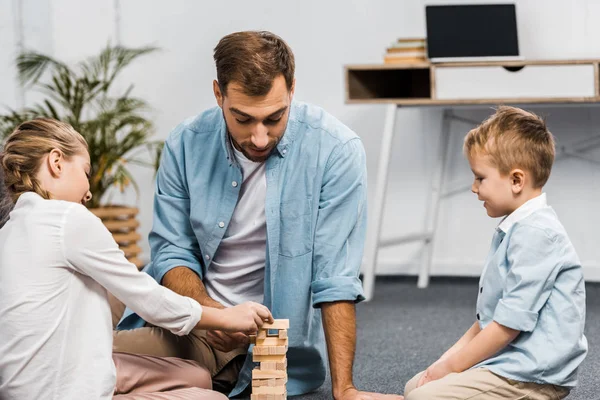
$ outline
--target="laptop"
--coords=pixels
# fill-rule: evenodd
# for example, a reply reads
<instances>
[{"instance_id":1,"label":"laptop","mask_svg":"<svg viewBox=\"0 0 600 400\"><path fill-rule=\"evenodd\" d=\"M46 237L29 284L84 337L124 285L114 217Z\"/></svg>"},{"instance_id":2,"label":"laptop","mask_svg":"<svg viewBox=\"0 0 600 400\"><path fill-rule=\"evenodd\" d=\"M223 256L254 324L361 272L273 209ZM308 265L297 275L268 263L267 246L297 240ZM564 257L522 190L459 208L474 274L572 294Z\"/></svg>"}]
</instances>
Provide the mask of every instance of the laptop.
<instances>
[{"instance_id":1,"label":"laptop","mask_svg":"<svg viewBox=\"0 0 600 400\"><path fill-rule=\"evenodd\" d=\"M427 52L431 62L486 61L523 60L519 53L515 4L463 4L459 5L426 5Z\"/></svg>"}]
</instances>

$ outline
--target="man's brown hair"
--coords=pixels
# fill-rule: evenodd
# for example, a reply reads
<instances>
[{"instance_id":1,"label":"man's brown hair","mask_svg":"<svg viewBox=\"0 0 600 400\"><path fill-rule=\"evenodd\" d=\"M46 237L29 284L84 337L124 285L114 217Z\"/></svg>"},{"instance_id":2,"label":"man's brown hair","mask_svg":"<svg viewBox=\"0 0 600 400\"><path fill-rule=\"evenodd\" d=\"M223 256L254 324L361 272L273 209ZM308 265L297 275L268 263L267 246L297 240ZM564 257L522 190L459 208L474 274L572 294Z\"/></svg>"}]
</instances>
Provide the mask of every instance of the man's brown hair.
<instances>
[{"instance_id":1,"label":"man's brown hair","mask_svg":"<svg viewBox=\"0 0 600 400\"><path fill-rule=\"evenodd\" d=\"M270 91L274 79L280 75L284 76L288 90L292 90L295 68L294 55L285 41L273 33L265 31L245 31L230 34L222 38L214 49L214 57L217 73L217 78L221 91L225 95L229 83L233 81L238 82L242 87L245 94L251 96L264 96Z\"/></svg>"},{"instance_id":2,"label":"man's brown hair","mask_svg":"<svg viewBox=\"0 0 600 400\"><path fill-rule=\"evenodd\" d=\"M520 168L526 170L532 175L534 188L539 188L545 185L550 175L555 155L555 142L553 136L549 131L543 119L533 113L514 107L502 106L497 109L496 113L466 135L464 143L464 151L467 157L472 157L476 155L488 155L501 174L505 175L515 168Z\"/></svg>"}]
</instances>

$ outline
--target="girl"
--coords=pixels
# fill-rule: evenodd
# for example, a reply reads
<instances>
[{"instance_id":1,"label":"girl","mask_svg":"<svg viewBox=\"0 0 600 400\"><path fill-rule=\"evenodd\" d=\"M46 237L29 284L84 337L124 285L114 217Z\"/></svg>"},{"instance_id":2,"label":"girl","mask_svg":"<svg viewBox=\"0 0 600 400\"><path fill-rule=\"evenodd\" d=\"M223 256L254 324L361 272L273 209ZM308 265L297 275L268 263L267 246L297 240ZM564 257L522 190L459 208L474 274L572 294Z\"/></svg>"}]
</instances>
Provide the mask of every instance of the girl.
<instances>
[{"instance_id":1,"label":"girl","mask_svg":"<svg viewBox=\"0 0 600 400\"><path fill-rule=\"evenodd\" d=\"M162 286L128 262L101 221L83 206L91 197L89 189L90 160L85 139L69 125L52 119L38 119L22 123L7 139L0 161L5 183L15 205L6 223L0 230L0 399L109 399L120 393L131 393L119 398L172 399L176 398L225 399L223 395L203 388L211 388L209 372L192 361L112 353L112 325L108 291L152 324L166 328L178 335L186 335L194 328L254 332L266 321L273 321L267 307L251 302L223 310L200 306L195 300L180 296Z\"/></svg>"}]
</instances>

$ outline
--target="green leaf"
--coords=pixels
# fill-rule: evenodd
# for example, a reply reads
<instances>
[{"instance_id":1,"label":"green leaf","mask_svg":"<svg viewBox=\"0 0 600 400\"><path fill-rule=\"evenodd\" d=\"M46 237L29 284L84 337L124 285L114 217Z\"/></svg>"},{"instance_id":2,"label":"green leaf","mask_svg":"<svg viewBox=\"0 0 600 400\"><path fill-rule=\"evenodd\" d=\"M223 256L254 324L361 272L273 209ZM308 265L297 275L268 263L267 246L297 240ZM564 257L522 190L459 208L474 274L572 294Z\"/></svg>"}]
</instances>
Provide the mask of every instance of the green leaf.
<instances>
[{"instance_id":1,"label":"green leaf","mask_svg":"<svg viewBox=\"0 0 600 400\"><path fill-rule=\"evenodd\" d=\"M41 102L23 110L9 110L0 116L0 140L9 135L20 122L42 116L54 118L71 124L87 141L92 165L91 190L93 197L89 207L99 206L106 192L116 183L123 191L132 186L138 192L138 186L126 167L127 163L157 169L163 144L152 139L155 127L149 117L151 109L147 102L133 95L133 85L129 85L124 92L113 94L112 85L123 70L140 57L158 51L156 47L149 46L134 48L107 45L97 56L89 58L71 66L49 56L35 52L24 52L17 57L16 63L20 81L45 96Z\"/></svg>"}]
</instances>

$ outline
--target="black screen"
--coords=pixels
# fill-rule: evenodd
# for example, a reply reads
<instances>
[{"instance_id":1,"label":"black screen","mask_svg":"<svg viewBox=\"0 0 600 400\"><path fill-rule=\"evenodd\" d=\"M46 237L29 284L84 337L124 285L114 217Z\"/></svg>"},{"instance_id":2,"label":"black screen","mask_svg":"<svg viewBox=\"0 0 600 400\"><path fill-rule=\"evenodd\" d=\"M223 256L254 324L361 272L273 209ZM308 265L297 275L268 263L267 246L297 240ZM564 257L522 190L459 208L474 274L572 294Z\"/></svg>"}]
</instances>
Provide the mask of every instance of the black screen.
<instances>
[{"instance_id":1,"label":"black screen","mask_svg":"<svg viewBox=\"0 0 600 400\"><path fill-rule=\"evenodd\" d=\"M515 4L485 4L483 5L460 5L426 6L427 45L429 58L472 57L519 56Z\"/></svg>"}]
</instances>

